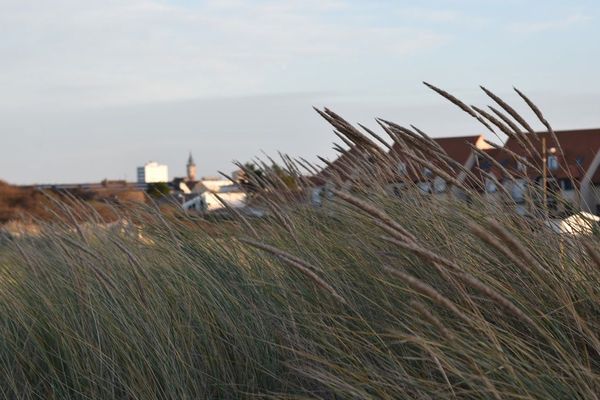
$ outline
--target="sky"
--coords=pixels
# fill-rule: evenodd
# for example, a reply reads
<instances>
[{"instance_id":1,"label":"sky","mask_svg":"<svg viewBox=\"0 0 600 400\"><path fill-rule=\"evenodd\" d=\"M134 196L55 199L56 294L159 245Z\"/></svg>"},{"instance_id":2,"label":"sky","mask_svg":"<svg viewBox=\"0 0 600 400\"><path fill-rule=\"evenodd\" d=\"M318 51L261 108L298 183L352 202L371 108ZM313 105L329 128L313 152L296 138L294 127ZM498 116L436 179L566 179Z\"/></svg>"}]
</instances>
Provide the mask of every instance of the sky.
<instances>
[{"instance_id":1,"label":"sky","mask_svg":"<svg viewBox=\"0 0 600 400\"><path fill-rule=\"evenodd\" d=\"M136 167L152 160L169 165L170 177L183 176L188 153L193 152L199 174L209 176L233 170L232 160L245 161L281 152L315 161L317 155L336 157L331 148L335 138L330 127L311 108L327 106L351 121L376 128L375 116L420 127L434 137L484 133L481 125L421 84L426 80L455 94L469 104L490 105L478 87L482 84L504 97L532 121L536 122L512 90L514 85L528 94L540 107L556 129L600 127L600 5L599 1L435 0L412 1L298 0L200 0L0 0L0 178L15 184L97 182L105 178L134 180Z\"/></svg>"}]
</instances>

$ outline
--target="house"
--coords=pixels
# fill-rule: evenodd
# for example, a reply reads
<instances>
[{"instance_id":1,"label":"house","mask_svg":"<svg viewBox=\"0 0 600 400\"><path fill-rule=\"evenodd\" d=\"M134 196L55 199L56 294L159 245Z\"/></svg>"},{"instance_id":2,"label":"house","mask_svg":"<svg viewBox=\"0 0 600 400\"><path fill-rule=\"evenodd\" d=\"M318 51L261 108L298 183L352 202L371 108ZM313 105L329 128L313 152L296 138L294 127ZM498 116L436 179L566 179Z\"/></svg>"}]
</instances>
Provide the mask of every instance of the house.
<instances>
[{"instance_id":1,"label":"house","mask_svg":"<svg viewBox=\"0 0 600 400\"><path fill-rule=\"evenodd\" d=\"M347 186L352 184L363 183L368 179L369 172L373 172L371 168L375 168L375 157L369 152L358 146L353 146L346 150L338 148L340 154L335 160L328 162L326 166L316 174L307 178L311 189L310 197L312 205L320 205L324 197L331 197L331 194L327 194L327 188L332 187L337 183Z\"/></svg>"},{"instance_id":2,"label":"house","mask_svg":"<svg viewBox=\"0 0 600 400\"><path fill-rule=\"evenodd\" d=\"M473 171L484 183L480 185L488 195L497 192L497 185L489 182L498 181L510 193L517 204L522 204L531 191L528 185L533 182L541 187L546 183L546 200L549 207L554 207L557 196L567 201L577 208L590 212L600 213L600 129L556 131L555 135L545 132L515 136L509 138L502 149L492 149L484 151L489 157L480 157Z\"/></svg>"},{"instance_id":3,"label":"house","mask_svg":"<svg viewBox=\"0 0 600 400\"><path fill-rule=\"evenodd\" d=\"M409 184L414 184L424 193L431 193L442 194L448 191L449 183L444 175L448 175L461 183L465 181L468 173L476 163L477 155L473 148L483 150L494 149L485 139L483 135L474 136L448 137L432 139L434 144L427 142L423 139L419 140L413 140L408 143L396 142L390 152L391 159L396 163L396 169L392 178L389 182L388 190L396 195Z\"/></svg>"},{"instance_id":4,"label":"house","mask_svg":"<svg viewBox=\"0 0 600 400\"><path fill-rule=\"evenodd\" d=\"M184 210L192 210L200 212L209 212L227 208L243 208L246 204L246 193L240 191L222 192L218 193L206 191L184 202L182 206Z\"/></svg>"}]
</instances>

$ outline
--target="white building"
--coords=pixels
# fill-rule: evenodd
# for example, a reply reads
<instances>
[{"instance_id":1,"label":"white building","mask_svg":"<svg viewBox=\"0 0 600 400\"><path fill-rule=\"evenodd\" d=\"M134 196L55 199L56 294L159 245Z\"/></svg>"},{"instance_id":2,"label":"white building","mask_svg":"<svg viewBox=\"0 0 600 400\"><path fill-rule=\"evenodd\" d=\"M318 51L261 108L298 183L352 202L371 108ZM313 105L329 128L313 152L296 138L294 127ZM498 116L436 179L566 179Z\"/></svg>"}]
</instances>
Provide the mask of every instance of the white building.
<instances>
[{"instance_id":1,"label":"white building","mask_svg":"<svg viewBox=\"0 0 600 400\"><path fill-rule=\"evenodd\" d=\"M182 207L186 210L193 210L201 212L213 211L225 208L224 202L229 208L243 208L246 203L246 193L238 191L236 192L227 192L215 193L206 191L182 204Z\"/></svg>"},{"instance_id":2,"label":"white building","mask_svg":"<svg viewBox=\"0 0 600 400\"><path fill-rule=\"evenodd\" d=\"M227 179L209 178L202 178L197 185L194 186L193 192L198 193L202 193L206 191L214 192L218 192L227 191L225 188L232 185L231 181Z\"/></svg>"},{"instance_id":3,"label":"white building","mask_svg":"<svg viewBox=\"0 0 600 400\"><path fill-rule=\"evenodd\" d=\"M594 230L600 226L600 217L586 212L580 212L566 218L560 219L552 219L547 221L546 225L550 227L555 233L575 235L589 235L593 234Z\"/></svg>"},{"instance_id":4,"label":"white building","mask_svg":"<svg viewBox=\"0 0 600 400\"><path fill-rule=\"evenodd\" d=\"M169 181L168 174L168 166L166 165L159 164L153 161L147 163L143 166L137 168L137 183L146 183L167 182Z\"/></svg>"}]
</instances>

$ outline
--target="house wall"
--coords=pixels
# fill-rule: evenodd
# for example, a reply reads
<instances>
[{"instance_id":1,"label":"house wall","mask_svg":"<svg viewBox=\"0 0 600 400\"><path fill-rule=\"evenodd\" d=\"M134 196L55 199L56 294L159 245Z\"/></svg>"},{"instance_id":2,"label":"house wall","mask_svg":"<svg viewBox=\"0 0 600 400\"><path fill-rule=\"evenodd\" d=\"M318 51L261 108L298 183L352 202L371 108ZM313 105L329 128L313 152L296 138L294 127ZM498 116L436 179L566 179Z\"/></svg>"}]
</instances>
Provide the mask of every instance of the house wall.
<instances>
[{"instance_id":1,"label":"house wall","mask_svg":"<svg viewBox=\"0 0 600 400\"><path fill-rule=\"evenodd\" d=\"M595 156L591 164L583 178L580 185L581 201L580 205L582 210L587 212L596 213L596 207L600 202L600 198L597 192L597 188L591 183L592 178L595 174L600 165L600 150Z\"/></svg>"},{"instance_id":2,"label":"house wall","mask_svg":"<svg viewBox=\"0 0 600 400\"><path fill-rule=\"evenodd\" d=\"M230 208L243 208L246 204L246 193L242 192L233 192L219 193L215 194L210 192L205 192L185 202L182 206L184 210L193 210L201 212L206 211L213 211L225 208L225 207L219 199L220 197Z\"/></svg>"},{"instance_id":3,"label":"house wall","mask_svg":"<svg viewBox=\"0 0 600 400\"><path fill-rule=\"evenodd\" d=\"M210 192L205 192L200 195L203 199L207 211L212 211L224 208L225 207L219 199L219 198L223 200L229 207L234 208L240 208L245 206L246 202L246 193L242 192L229 192L219 193L215 194Z\"/></svg>"},{"instance_id":4,"label":"house wall","mask_svg":"<svg viewBox=\"0 0 600 400\"><path fill-rule=\"evenodd\" d=\"M200 180L200 185L195 185L194 192L210 191L213 192L220 192L223 187L227 186L232 185L232 181L224 179L220 180L210 179Z\"/></svg>"}]
</instances>

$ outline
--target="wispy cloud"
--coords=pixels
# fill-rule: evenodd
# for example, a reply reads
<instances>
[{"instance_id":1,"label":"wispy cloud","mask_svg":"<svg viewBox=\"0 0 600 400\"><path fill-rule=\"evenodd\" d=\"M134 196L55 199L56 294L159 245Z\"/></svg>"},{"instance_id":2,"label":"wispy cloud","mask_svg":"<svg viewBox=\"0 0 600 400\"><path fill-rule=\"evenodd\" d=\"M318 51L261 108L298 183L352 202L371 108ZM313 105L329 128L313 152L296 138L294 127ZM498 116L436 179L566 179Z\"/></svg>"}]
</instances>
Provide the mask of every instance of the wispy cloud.
<instances>
[{"instance_id":1,"label":"wispy cloud","mask_svg":"<svg viewBox=\"0 0 600 400\"><path fill-rule=\"evenodd\" d=\"M508 26L508 30L515 33L534 33L557 30L564 30L578 25L587 23L592 20L591 16L580 13L574 13L560 19L543 21L534 21L514 23Z\"/></svg>"},{"instance_id":2,"label":"wispy cloud","mask_svg":"<svg viewBox=\"0 0 600 400\"><path fill-rule=\"evenodd\" d=\"M102 103L165 100L202 96L235 95L304 88L309 91L317 88L305 86L312 79L315 86L324 84L320 74L327 71L343 75L359 59L401 57L442 44L447 39L444 35L427 28L395 24L382 27L376 20L362 19L365 10L362 6L340 0L292 0L243 2L234 0L197 2L153 0L108 1L104 0L59 0L48 2L11 1L0 15L0 30L10 34L0 37L0 72L0 106L4 105L45 101L54 104L62 102L79 103L84 96L87 101ZM305 77L306 84L297 78L281 80L289 74ZM77 86L82 90L77 98ZM314 63L319 58L319 69Z\"/></svg>"}]
</instances>

